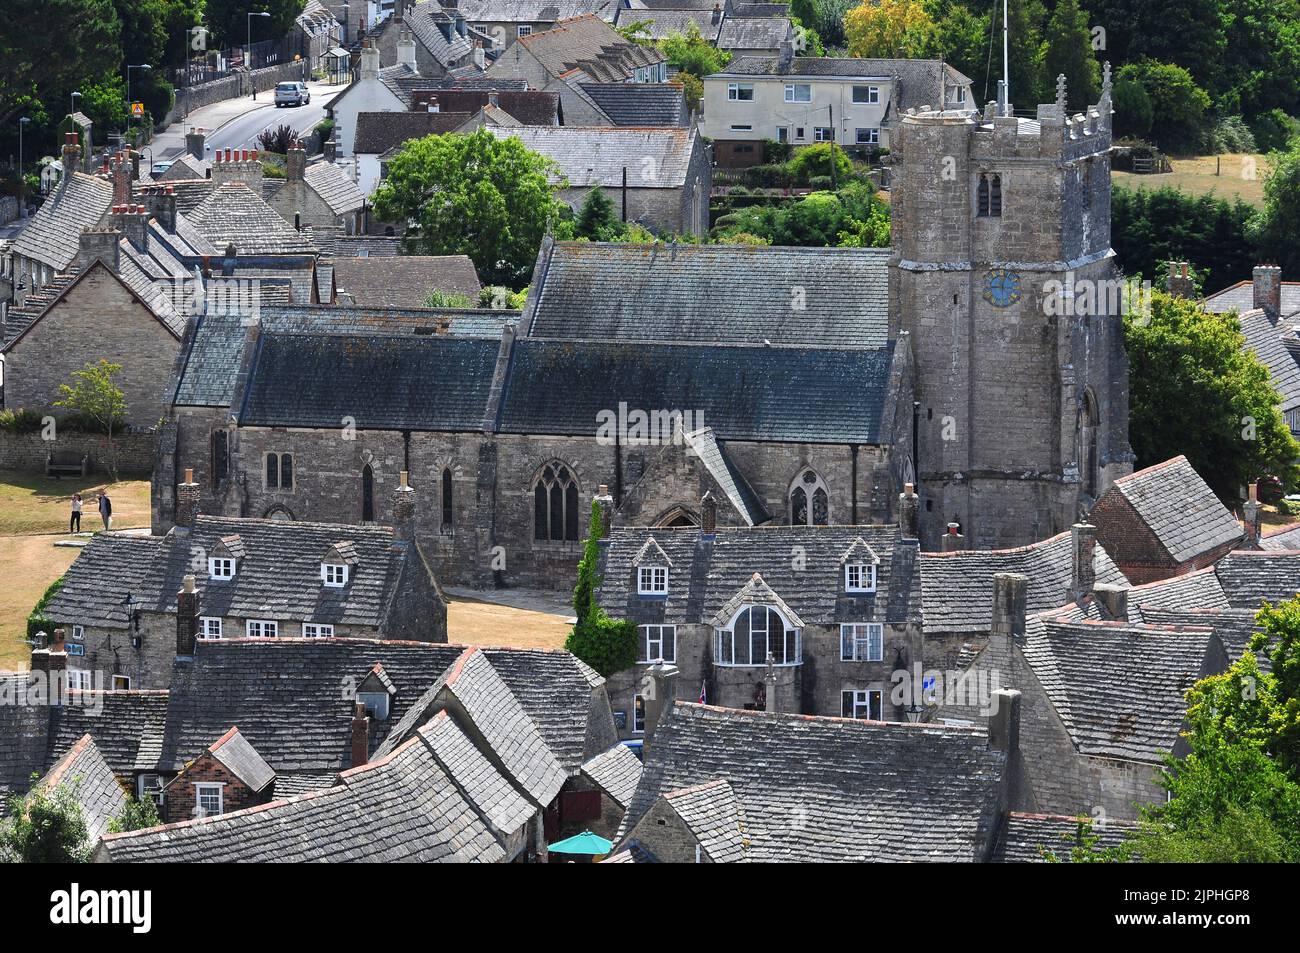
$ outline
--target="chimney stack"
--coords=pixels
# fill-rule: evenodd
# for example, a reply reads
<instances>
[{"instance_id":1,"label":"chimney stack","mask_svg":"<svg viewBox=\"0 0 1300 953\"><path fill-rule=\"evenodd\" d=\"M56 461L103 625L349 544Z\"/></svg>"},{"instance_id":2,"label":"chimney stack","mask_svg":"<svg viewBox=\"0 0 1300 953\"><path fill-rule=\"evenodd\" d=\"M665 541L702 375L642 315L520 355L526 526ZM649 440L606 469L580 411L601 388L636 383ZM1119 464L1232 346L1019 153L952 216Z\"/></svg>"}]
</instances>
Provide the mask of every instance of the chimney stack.
<instances>
[{"instance_id":1,"label":"chimney stack","mask_svg":"<svg viewBox=\"0 0 1300 953\"><path fill-rule=\"evenodd\" d=\"M133 178L130 160L130 150L124 150L112 157L110 166L111 172L112 195L111 204L115 206L124 206L130 203L132 198L131 185Z\"/></svg>"},{"instance_id":2,"label":"chimney stack","mask_svg":"<svg viewBox=\"0 0 1300 953\"><path fill-rule=\"evenodd\" d=\"M710 491L706 491L701 500L701 531L705 536L712 537L716 534L716 527L717 505L716 500Z\"/></svg>"},{"instance_id":3,"label":"chimney stack","mask_svg":"<svg viewBox=\"0 0 1300 953\"><path fill-rule=\"evenodd\" d=\"M368 762L370 733L370 721L365 706L356 702L351 723L351 767L355 768L364 765Z\"/></svg>"},{"instance_id":4,"label":"chimney stack","mask_svg":"<svg viewBox=\"0 0 1300 953\"><path fill-rule=\"evenodd\" d=\"M125 204L112 207L109 218L109 226L118 229L131 243L137 250L146 251L148 247L148 212L144 205L129 202Z\"/></svg>"},{"instance_id":5,"label":"chimney stack","mask_svg":"<svg viewBox=\"0 0 1300 953\"><path fill-rule=\"evenodd\" d=\"M379 80L379 51L369 45L368 40L360 53L360 80Z\"/></svg>"},{"instance_id":6,"label":"chimney stack","mask_svg":"<svg viewBox=\"0 0 1300 953\"><path fill-rule=\"evenodd\" d=\"M57 674L67 669L67 655L63 629L59 628L55 630L51 640L32 651L30 666L33 672L44 672L49 678L50 684L45 686L48 693L48 699L52 702L56 700L54 681Z\"/></svg>"},{"instance_id":7,"label":"chimney stack","mask_svg":"<svg viewBox=\"0 0 1300 953\"><path fill-rule=\"evenodd\" d=\"M608 535L611 529L614 505L608 486L601 484L598 489L595 499L600 516L602 538Z\"/></svg>"},{"instance_id":8,"label":"chimney stack","mask_svg":"<svg viewBox=\"0 0 1300 953\"><path fill-rule=\"evenodd\" d=\"M722 13L720 5L715 3L711 17L711 25L718 25L721 20Z\"/></svg>"},{"instance_id":9,"label":"chimney stack","mask_svg":"<svg viewBox=\"0 0 1300 953\"><path fill-rule=\"evenodd\" d=\"M70 181L73 172L82 170L82 148L78 132L66 132L62 149L63 185Z\"/></svg>"},{"instance_id":10,"label":"chimney stack","mask_svg":"<svg viewBox=\"0 0 1300 953\"><path fill-rule=\"evenodd\" d=\"M1253 482L1248 487L1248 498L1243 505L1243 527L1247 543L1250 548L1258 548L1260 533L1260 524L1259 513L1261 508L1258 499L1258 484Z\"/></svg>"},{"instance_id":11,"label":"chimney stack","mask_svg":"<svg viewBox=\"0 0 1300 953\"><path fill-rule=\"evenodd\" d=\"M643 688L645 703L644 745L649 745L657 727L675 702L676 686L679 669L674 665L658 661L647 669L643 678L649 680L648 692Z\"/></svg>"},{"instance_id":12,"label":"chimney stack","mask_svg":"<svg viewBox=\"0 0 1300 953\"><path fill-rule=\"evenodd\" d=\"M170 185L157 185L145 190L144 195L146 205L150 213L164 230L174 234L176 226L176 196L174 186Z\"/></svg>"},{"instance_id":13,"label":"chimney stack","mask_svg":"<svg viewBox=\"0 0 1300 953\"><path fill-rule=\"evenodd\" d=\"M991 697L993 710L988 720L988 749L1005 752L1010 757L1018 752L1021 708L1021 694L1018 690L1002 688L993 692Z\"/></svg>"},{"instance_id":14,"label":"chimney stack","mask_svg":"<svg viewBox=\"0 0 1300 953\"><path fill-rule=\"evenodd\" d=\"M264 171L256 150L238 149L219 150L213 161L210 177L215 188L227 183L242 182L260 197L262 189Z\"/></svg>"},{"instance_id":15,"label":"chimney stack","mask_svg":"<svg viewBox=\"0 0 1300 953\"><path fill-rule=\"evenodd\" d=\"M951 552L958 551L964 548L964 538L960 532L960 525L954 521L947 524L947 530L942 539L941 551L946 552Z\"/></svg>"},{"instance_id":16,"label":"chimney stack","mask_svg":"<svg viewBox=\"0 0 1300 953\"><path fill-rule=\"evenodd\" d=\"M190 658L195 654L200 622L200 596L196 589L196 582L194 574L186 574L183 578L182 588L177 592L176 655L183 658Z\"/></svg>"},{"instance_id":17,"label":"chimney stack","mask_svg":"<svg viewBox=\"0 0 1300 953\"><path fill-rule=\"evenodd\" d=\"M792 40L787 39L780 42L777 69L777 73L785 73L791 68L794 55L794 49Z\"/></svg>"},{"instance_id":18,"label":"chimney stack","mask_svg":"<svg viewBox=\"0 0 1300 953\"><path fill-rule=\"evenodd\" d=\"M400 472L398 488L394 491L393 510L393 521L396 539L411 543L415 542L415 524L416 506L413 489L409 484L409 472L404 470Z\"/></svg>"},{"instance_id":19,"label":"chimney stack","mask_svg":"<svg viewBox=\"0 0 1300 953\"><path fill-rule=\"evenodd\" d=\"M416 60L415 43L412 35L407 29L403 28L396 45L396 56L398 65L406 65L413 73L419 73Z\"/></svg>"},{"instance_id":20,"label":"chimney stack","mask_svg":"<svg viewBox=\"0 0 1300 953\"><path fill-rule=\"evenodd\" d=\"M1085 523L1078 523L1071 528L1072 552L1072 572L1069 598L1071 602L1076 602L1094 591L1095 579L1095 566L1094 562L1097 530L1095 526Z\"/></svg>"},{"instance_id":21,"label":"chimney stack","mask_svg":"<svg viewBox=\"0 0 1300 953\"><path fill-rule=\"evenodd\" d=\"M84 230L79 237L78 264L84 269L98 259L104 262L115 274L119 269L121 231L115 228L96 229Z\"/></svg>"},{"instance_id":22,"label":"chimney stack","mask_svg":"<svg viewBox=\"0 0 1300 953\"><path fill-rule=\"evenodd\" d=\"M177 485L175 504L175 521L177 528L188 533L194 526L195 519L198 514L200 501L200 486L193 478L193 469L186 468L184 482Z\"/></svg>"},{"instance_id":23,"label":"chimney stack","mask_svg":"<svg viewBox=\"0 0 1300 953\"><path fill-rule=\"evenodd\" d=\"M206 156L206 133L204 129L197 127L192 127L187 130L185 138L185 152L197 160L204 160Z\"/></svg>"},{"instance_id":24,"label":"chimney stack","mask_svg":"<svg viewBox=\"0 0 1300 953\"><path fill-rule=\"evenodd\" d=\"M1118 621L1128 623L1128 595L1129 591L1127 587L1108 584L1097 584L1094 588L1094 594L1097 604L1108 621Z\"/></svg>"},{"instance_id":25,"label":"chimney stack","mask_svg":"<svg viewBox=\"0 0 1300 953\"><path fill-rule=\"evenodd\" d=\"M305 175L306 155L305 149L301 140L296 140L290 144L286 154L285 169L286 182L299 182L303 180Z\"/></svg>"},{"instance_id":26,"label":"chimney stack","mask_svg":"<svg viewBox=\"0 0 1300 953\"><path fill-rule=\"evenodd\" d=\"M899 497L899 528L904 538L915 539L919 538L918 526L919 520L919 498L912 483L907 483Z\"/></svg>"},{"instance_id":27,"label":"chimney stack","mask_svg":"<svg viewBox=\"0 0 1300 953\"><path fill-rule=\"evenodd\" d=\"M1171 262L1169 264L1169 272L1167 280L1167 292L1173 296L1190 299L1195 297L1195 290L1193 281L1191 277L1189 263L1185 262Z\"/></svg>"},{"instance_id":28,"label":"chimney stack","mask_svg":"<svg viewBox=\"0 0 1300 953\"><path fill-rule=\"evenodd\" d=\"M1027 590L1028 576L1012 573L996 573L994 577L994 591L990 632L991 637L1014 639L1024 636L1026 625Z\"/></svg>"},{"instance_id":29,"label":"chimney stack","mask_svg":"<svg viewBox=\"0 0 1300 953\"><path fill-rule=\"evenodd\" d=\"M1281 269L1278 265L1265 264L1256 266L1253 270L1253 307L1263 309L1271 321L1276 322L1281 314Z\"/></svg>"}]
</instances>

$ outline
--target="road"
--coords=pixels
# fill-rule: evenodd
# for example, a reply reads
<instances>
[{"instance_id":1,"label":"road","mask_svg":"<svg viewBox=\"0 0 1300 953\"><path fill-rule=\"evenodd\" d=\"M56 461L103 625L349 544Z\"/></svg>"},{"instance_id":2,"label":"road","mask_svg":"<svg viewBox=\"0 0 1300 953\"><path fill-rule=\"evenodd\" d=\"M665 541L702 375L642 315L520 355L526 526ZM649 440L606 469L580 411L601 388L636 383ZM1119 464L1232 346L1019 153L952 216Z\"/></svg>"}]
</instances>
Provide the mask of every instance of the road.
<instances>
[{"instance_id":1,"label":"road","mask_svg":"<svg viewBox=\"0 0 1300 953\"><path fill-rule=\"evenodd\" d=\"M255 103L250 97L220 102L194 111L185 121L176 123L156 136L152 147L155 161L173 158L183 152L185 128L197 126L208 130L207 145L211 151L229 148L258 148L257 137L264 130L286 124L305 136L325 117L325 106L347 86L313 82L308 84L312 101L306 106L276 108L273 91L259 92Z\"/></svg>"}]
</instances>

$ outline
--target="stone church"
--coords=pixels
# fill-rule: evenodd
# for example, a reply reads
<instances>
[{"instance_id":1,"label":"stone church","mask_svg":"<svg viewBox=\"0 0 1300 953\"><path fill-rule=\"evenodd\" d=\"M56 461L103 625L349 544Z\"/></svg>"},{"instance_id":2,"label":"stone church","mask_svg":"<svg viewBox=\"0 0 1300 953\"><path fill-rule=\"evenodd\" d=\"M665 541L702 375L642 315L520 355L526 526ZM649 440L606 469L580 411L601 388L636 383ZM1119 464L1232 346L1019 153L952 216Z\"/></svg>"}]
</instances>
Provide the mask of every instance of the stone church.
<instances>
[{"instance_id":1,"label":"stone church","mask_svg":"<svg viewBox=\"0 0 1300 953\"><path fill-rule=\"evenodd\" d=\"M1086 290L1114 281L1110 220L1110 77L1087 115L1067 116L1063 92L1032 120L963 111L912 111L899 117L892 171L892 249L793 248L544 242L524 311L436 312L385 308L381 300L354 309L262 306L259 320L205 313L190 322L168 387L169 414L155 471L154 531L171 526L178 474L193 468L205 514L381 524L400 471L407 470L419 497L418 533L444 584L570 587L594 497L607 486L616 526L699 526L701 496L712 493L720 526L866 524L892 521L904 483L918 484L922 548L935 548L949 524L958 523L964 544L982 548L1024 544L1065 530L1132 461L1127 439L1127 374L1118 306Z\"/></svg>"}]
</instances>

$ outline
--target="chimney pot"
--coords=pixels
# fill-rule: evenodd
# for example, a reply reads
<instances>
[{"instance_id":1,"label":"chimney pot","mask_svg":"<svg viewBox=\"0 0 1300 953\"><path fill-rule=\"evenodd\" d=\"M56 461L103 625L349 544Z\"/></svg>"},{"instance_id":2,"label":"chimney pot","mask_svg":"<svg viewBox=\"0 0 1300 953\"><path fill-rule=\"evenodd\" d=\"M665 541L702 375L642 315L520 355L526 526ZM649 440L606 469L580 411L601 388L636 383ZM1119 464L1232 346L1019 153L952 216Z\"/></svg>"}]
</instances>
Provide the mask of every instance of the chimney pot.
<instances>
[{"instance_id":1,"label":"chimney pot","mask_svg":"<svg viewBox=\"0 0 1300 953\"><path fill-rule=\"evenodd\" d=\"M1252 272L1253 284L1253 307L1263 309L1269 318L1276 323L1281 311L1281 270L1279 266L1270 264L1255 266Z\"/></svg>"},{"instance_id":2,"label":"chimney pot","mask_svg":"<svg viewBox=\"0 0 1300 953\"><path fill-rule=\"evenodd\" d=\"M899 497L899 527L902 534L905 538L915 539L919 538L919 498L912 483L906 483L903 492Z\"/></svg>"}]
</instances>

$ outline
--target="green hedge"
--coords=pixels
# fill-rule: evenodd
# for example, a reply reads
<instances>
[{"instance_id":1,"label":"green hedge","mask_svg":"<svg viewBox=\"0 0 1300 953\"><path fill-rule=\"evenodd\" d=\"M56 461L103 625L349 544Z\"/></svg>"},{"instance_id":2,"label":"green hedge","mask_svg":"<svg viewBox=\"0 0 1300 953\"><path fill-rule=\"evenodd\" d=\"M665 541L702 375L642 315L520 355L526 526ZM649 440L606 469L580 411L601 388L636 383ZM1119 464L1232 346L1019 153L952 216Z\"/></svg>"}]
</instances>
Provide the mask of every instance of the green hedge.
<instances>
[{"instance_id":1,"label":"green hedge","mask_svg":"<svg viewBox=\"0 0 1300 953\"><path fill-rule=\"evenodd\" d=\"M47 588L27 619L27 637L30 641L40 632L52 634L55 622L45 615L45 608L63 586L64 576L51 583Z\"/></svg>"}]
</instances>

